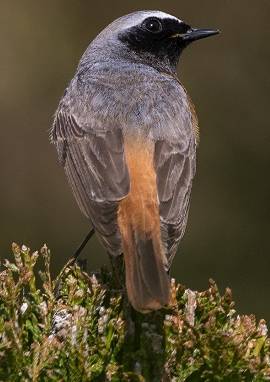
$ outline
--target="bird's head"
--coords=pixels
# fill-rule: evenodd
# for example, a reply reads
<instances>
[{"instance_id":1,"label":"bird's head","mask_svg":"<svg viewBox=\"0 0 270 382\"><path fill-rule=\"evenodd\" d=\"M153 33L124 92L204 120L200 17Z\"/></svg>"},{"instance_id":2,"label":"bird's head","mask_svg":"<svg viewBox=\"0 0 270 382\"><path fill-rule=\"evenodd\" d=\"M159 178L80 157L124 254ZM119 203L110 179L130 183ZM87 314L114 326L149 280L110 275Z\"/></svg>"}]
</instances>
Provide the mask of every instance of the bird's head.
<instances>
[{"instance_id":1,"label":"bird's head","mask_svg":"<svg viewBox=\"0 0 270 382\"><path fill-rule=\"evenodd\" d=\"M196 29L187 24L183 21L169 14L159 11L138 11L120 18L116 20L103 30L94 42L96 45L101 46L105 43L108 53L108 48L119 55L127 58L130 56L131 60L138 59L145 64L169 67L174 72L181 53L188 45L194 41L208 37L219 33L219 30L205 29Z\"/></svg>"}]
</instances>

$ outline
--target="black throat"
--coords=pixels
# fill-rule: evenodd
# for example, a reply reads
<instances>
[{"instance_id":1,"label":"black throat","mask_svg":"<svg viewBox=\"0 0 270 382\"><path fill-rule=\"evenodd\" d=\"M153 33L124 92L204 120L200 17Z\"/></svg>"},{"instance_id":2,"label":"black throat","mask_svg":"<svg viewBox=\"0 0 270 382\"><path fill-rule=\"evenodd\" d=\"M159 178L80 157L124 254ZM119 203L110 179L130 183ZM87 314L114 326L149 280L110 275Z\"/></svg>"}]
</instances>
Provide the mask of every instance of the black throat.
<instances>
[{"instance_id":1,"label":"black throat","mask_svg":"<svg viewBox=\"0 0 270 382\"><path fill-rule=\"evenodd\" d=\"M170 18L161 19L162 25L162 30L157 33L152 33L139 25L131 28L119 34L119 39L133 51L142 58L144 57L145 59L150 65L154 64L169 66L172 72L175 72L181 53L187 44L182 41L180 35L186 32L190 27L186 24Z\"/></svg>"}]
</instances>

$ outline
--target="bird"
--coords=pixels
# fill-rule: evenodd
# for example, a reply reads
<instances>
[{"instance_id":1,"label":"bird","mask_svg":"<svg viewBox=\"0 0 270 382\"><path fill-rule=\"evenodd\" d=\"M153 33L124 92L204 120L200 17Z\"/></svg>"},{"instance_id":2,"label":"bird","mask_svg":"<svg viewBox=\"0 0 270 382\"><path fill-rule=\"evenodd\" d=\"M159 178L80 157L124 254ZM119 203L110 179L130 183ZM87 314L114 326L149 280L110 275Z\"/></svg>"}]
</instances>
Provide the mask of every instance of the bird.
<instances>
[{"instance_id":1,"label":"bird","mask_svg":"<svg viewBox=\"0 0 270 382\"><path fill-rule=\"evenodd\" d=\"M177 76L177 66L183 50L193 42L220 33L213 29L195 29L180 19L163 11L135 11L116 19L97 35L82 55L74 76L61 98L50 133L50 139L56 147L60 163L63 167L79 208L94 228L101 243L111 258L118 259L123 255L125 268L125 287L129 302L136 311L146 313L171 306L171 291L170 268L180 242L184 234L187 222L192 184L196 168L196 150L199 138L197 117L193 103Z\"/></svg>"}]
</instances>

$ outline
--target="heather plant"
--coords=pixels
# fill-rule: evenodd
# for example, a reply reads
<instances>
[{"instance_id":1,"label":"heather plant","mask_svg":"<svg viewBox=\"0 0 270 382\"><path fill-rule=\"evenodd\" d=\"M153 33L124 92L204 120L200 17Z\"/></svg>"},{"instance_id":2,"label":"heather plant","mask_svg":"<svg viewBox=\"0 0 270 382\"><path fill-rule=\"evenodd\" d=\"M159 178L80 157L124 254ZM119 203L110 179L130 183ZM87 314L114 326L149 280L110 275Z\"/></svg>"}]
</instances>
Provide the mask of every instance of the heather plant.
<instances>
[{"instance_id":1,"label":"heather plant","mask_svg":"<svg viewBox=\"0 0 270 382\"><path fill-rule=\"evenodd\" d=\"M45 245L39 252L31 253L29 248L13 244L12 248L14 256L13 262L4 260L0 276L0 381L24 382L29 381L160 381L252 381L270 381L270 341L267 335L267 328L264 320L257 321L254 316L238 315L234 308L231 292L228 288L222 296L215 283L210 280L209 288L202 292L192 291L172 280L172 306L168 309L144 315L134 311L128 304L124 290L116 286L113 278L108 270L102 269L99 273L88 275L76 265L65 267L56 280L52 280L50 269L50 252ZM41 268L38 272L37 257L43 257ZM36 281L39 277L42 281L42 286Z\"/></svg>"}]
</instances>

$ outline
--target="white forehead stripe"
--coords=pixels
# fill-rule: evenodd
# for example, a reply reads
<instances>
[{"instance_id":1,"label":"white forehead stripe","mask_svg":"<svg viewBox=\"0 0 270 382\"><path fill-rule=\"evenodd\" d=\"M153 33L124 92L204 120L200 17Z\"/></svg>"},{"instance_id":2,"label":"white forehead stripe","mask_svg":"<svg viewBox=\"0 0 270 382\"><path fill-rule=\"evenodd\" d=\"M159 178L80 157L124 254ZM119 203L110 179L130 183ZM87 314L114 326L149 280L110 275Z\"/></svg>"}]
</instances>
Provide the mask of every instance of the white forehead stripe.
<instances>
[{"instance_id":1,"label":"white forehead stripe","mask_svg":"<svg viewBox=\"0 0 270 382\"><path fill-rule=\"evenodd\" d=\"M176 17L171 15L164 12L158 11L153 11L155 12L151 12L151 14L147 12L146 13L148 17L155 16L153 17L157 17L161 19L168 18L172 19L177 20L180 22L182 22L182 20L181 20Z\"/></svg>"},{"instance_id":2,"label":"white forehead stripe","mask_svg":"<svg viewBox=\"0 0 270 382\"><path fill-rule=\"evenodd\" d=\"M171 19L176 20L180 22L182 22L182 20L181 20L176 17L166 13L159 11L147 11L143 12L139 12L138 14L134 14L133 17L132 17L123 24L124 28L129 28L139 24L149 17L156 17L162 19Z\"/></svg>"}]
</instances>

